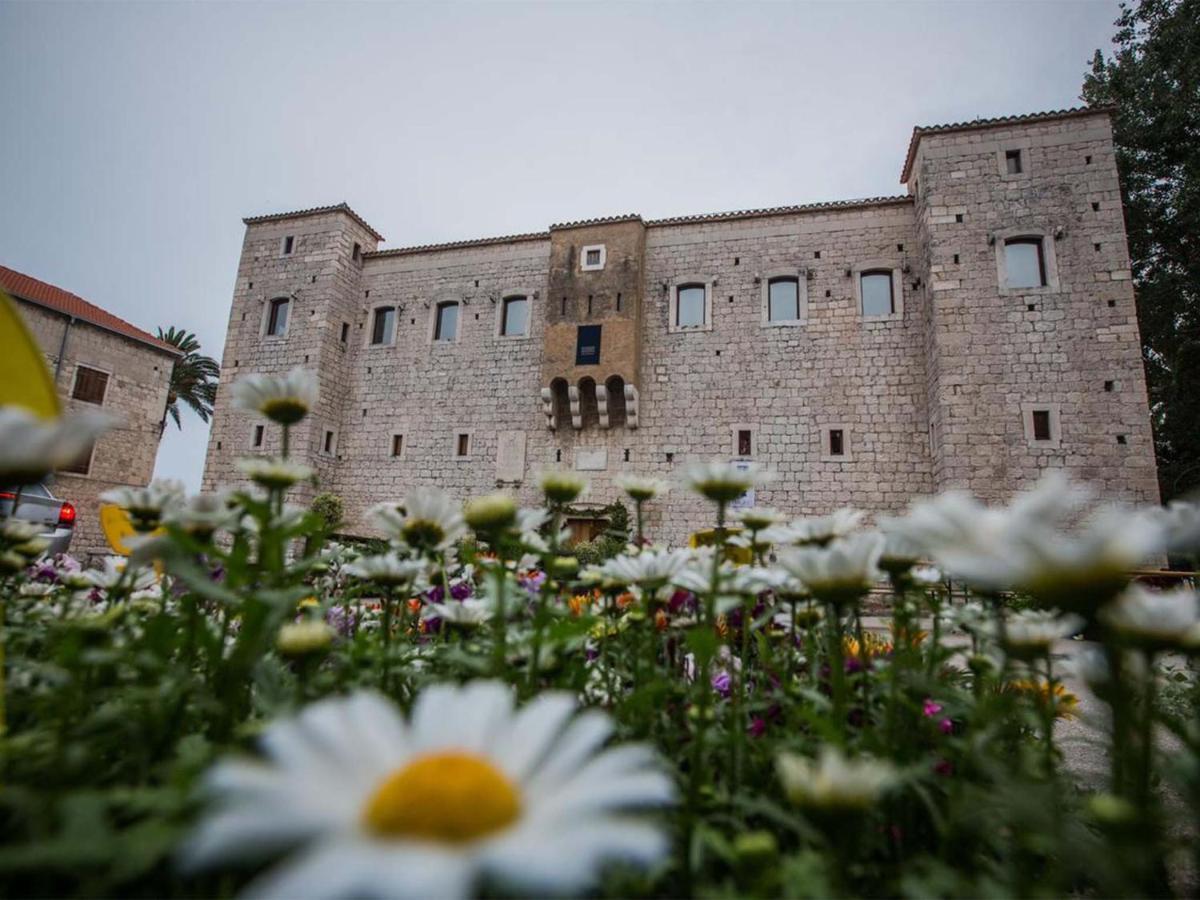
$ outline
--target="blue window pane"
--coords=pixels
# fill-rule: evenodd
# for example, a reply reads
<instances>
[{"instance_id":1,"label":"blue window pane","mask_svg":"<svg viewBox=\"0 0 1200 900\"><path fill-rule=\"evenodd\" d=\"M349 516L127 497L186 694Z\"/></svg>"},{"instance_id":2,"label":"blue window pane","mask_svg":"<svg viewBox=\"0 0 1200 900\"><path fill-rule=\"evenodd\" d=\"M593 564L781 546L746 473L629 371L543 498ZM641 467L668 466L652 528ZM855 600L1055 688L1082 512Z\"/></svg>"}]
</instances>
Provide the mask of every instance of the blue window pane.
<instances>
[{"instance_id":1,"label":"blue window pane","mask_svg":"<svg viewBox=\"0 0 1200 900\"><path fill-rule=\"evenodd\" d=\"M458 303L448 303L438 307L435 339L439 341L454 341L456 337L458 312Z\"/></svg>"},{"instance_id":2,"label":"blue window pane","mask_svg":"<svg viewBox=\"0 0 1200 900\"><path fill-rule=\"evenodd\" d=\"M769 306L768 315L770 321L794 321L799 319L798 290L798 280L788 278L772 280L769 284Z\"/></svg>"},{"instance_id":3,"label":"blue window pane","mask_svg":"<svg viewBox=\"0 0 1200 900\"><path fill-rule=\"evenodd\" d=\"M862 312L864 316L878 316L889 315L894 312L892 285L892 276L890 272L870 272L861 274Z\"/></svg>"},{"instance_id":4,"label":"blue window pane","mask_svg":"<svg viewBox=\"0 0 1200 900\"><path fill-rule=\"evenodd\" d=\"M1009 288L1040 287L1045 285L1044 270L1040 240L1014 240L1005 244L1005 256L1006 282Z\"/></svg>"},{"instance_id":5,"label":"blue window pane","mask_svg":"<svg viewBox=\"0 0 1200 900\"><path fill-rule=\"evenodd\" d=\"M678 291L677 326L682 327L705 325L705 287L700 285L679 286Z\"/></svg>"},{"instance_id":6,"label":"blue window pane","mask_svg":"<svg viewBox=\"0 0 1200 900\"><path fill-rule=\"evenodd\" d=\"M505 299L502 328L502 335L522 335L526 333L526 329L528 310L528 302L523 296Z\"/></svg>"},{"instance_id":7,"label":"blue window pane","mask_svg":"<svg viewBox=\"0 0 1200 900\"><path fill-rule=\"evenodd\" d=\"M372 344L390 344L394 338L395 320L395 308L384 308L376 310L372 338Z\"/></svg>"}]
</instances>

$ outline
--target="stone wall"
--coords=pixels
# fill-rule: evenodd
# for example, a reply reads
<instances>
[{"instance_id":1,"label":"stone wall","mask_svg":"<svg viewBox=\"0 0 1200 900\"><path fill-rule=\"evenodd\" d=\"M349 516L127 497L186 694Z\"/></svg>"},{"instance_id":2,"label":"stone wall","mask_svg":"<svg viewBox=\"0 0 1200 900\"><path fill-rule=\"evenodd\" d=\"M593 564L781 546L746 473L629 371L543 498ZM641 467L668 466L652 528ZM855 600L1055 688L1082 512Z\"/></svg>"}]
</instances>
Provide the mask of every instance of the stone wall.
<instances>
[{"instance_id":1,"label":"stone wall","mask_svg":"<svg viewBox=\"0 0 1200 900\"><path fill-rule=\"evenodd\" d=\"M634 216L555 227L543 234L369 253L361 265L351 261L351 241L375 248L360 221L343 211L249 224L231 318L223 378L305 364L321 373L322 407L293 446L320 469L324 483L345 498L351 530L366 532L361 514L372 504L428 483L463 497L505 487L536 503L536 471L555 466L586 469L597 506L619 496L611 478L624 470L679 480L688 462L749 456L777 475L755 498L790 515L825 513L847 503L875 513L900 511L913 497L960 485L996 500L1032 483L1045 468L1065 467L1115 500L1157 500L1147 406L1110 135L1103 113L920 137L907 197L645 223ZM637 426L574 428L568 419L548 429L541 393L553 376L588 381L587 368L573 365L574 328L590 322L633 328L619 342L620 373L637 392ZM1046 228L1056 262L1054 286L1029 294L1004 291L993 236ZM209 487L236 480L231 460L249 451L252 417L232 414L221 391L205 479ZM711 511L677 488L649 516L654 537L676 543L710 523ZM765 283L782 272L798 276L808 302L800 322L783 325L764 321ZM705 284L712 313L704 327L680 330L670 325L671 293L680 281ZM861 314L858 274L863 268L889 271L896 294L895 314L872 319ZM296 292L289 334L276 340L262 338L263 303L281 292ZM1026 421L1030 404L1052 406L1062 431L1053 448L1029 442ZM528 335L502 336L498 324L505 294L530 296ZM604 244L615 268L605 273L571 272L583 244ZM456 340L434 341L434 318L439 303L460 303ZM394 341L371 345L371 316L384 305L398 309ZM1016 140L1028 157L1024 178L1003 175L1003 149ZM623 316L611 308L632 271L642 280ZM847 445L841 458L829 454L828 428L841 429ZM282 259L277 249L283 235L296 235L297 253ZM323 454L320 436L329 429L338 435L334 452ZM752 431L751 453L739 453L737 431ZM601 298L587 316L586 294ZM611 374L602 358L595 381ZM277 451L274 434L260 452ZM561 293L571 293L564 318ZM344 321L351 339L337 338Z\"/></svg>"},{"instance_id":2,"label":"stone wall","mask_svg":"<svg viewBox=\"0 0 1200 900\"><path fill-rule=\"evenodd\" d=\"M117 426L97 440L87 475L60 473L54 476L52 492L61 499L71 502L77 509L76 529L70 552L82 559L110 552L98 521L99 495L110 488L125 485L145 485L152 479L161 433L174 357L167 352L78 320L69 323L65 315L19 299L16 304L43 351L51 374L57 372L56 385L66 410L82 410L96 407L71 398L78 368L83 365L109 374L101 409L116 417Z\"/></svg>"}]
</instances>

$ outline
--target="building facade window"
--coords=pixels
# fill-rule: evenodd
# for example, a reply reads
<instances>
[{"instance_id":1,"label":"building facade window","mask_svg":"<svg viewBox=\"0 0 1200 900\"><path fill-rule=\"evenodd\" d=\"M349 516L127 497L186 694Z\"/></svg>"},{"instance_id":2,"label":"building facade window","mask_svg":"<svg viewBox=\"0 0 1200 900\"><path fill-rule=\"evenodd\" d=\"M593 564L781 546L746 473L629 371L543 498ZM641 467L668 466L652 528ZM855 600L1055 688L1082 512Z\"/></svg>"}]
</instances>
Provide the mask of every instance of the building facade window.
<instances>
[{"instance_id":1,"label":"building facade window","mask_svg":"<svg viewBox=\"0 0 1200 900\"><path fill-rule=\"evenodd\" d=\"M471 449L471 437L470 433L457 433L455 437L454 452L454 458L465 459L470 457Z\"/></svg>"},{"instance_id":2,"label":"building facade window","mask_svg":"<svg viewBox=\"0 0 1200 900\"><path fill-rule=\"evenodd\" d=\"M1032 420L1033 439L1036 441L1047 441L1051 440L1051 422L1049 410L1043 409L1036 409L1031 412Z\"/></svg>"},{"instance_id":3,"label":"building facade window","mask_svg":"<svg viewBox=\"0 0 1200 900\"><path fill-rule=\"evenodd\" d=\"M515 295L503 298L501 313L500 334L507 337L526 336L528 332L529 305L527 296Z\"/></svg>"},{"instance_id":4,"label":"building facade window","mask_svg":"<svg viewBox=\"0 0 1200 900\"><path fill-rule=\"evenodd\" d=\"M799 282L797 278L779 277L768 280L768 320L774 322L796 321L800 318L799 301Z\"/></svg>"},{"instance_id":5,"label":"building facade window","mask_svg":"<svg viewBox=\"0 0 1200 900\"><path fill-rule=\"evenodd\" d=\"M322 453L328 456L332 456L335 452L336 446L336 436L334 430L325 430L322 445Z\"/></svg>"},{"instance_id":6,"label":"building facade window","mask_svg":"<svg viewBox=\"0 0 1200 900\"><path fill-rule=\"evenodd\" d=\"M1021 174L1023 171L1022 151L1018 149L1005 150L1005 164L1006 174L1011 175Z\"/></svg>"},{"instance_id":7,"label":"building facade window","mask_svg":"<svg viewBox=\"0 0 1200 900\"><path fill-rule=\"evenodd\" d=\"M389 345L393 343L395 338L396 316L396 308L390 307L378 307L374 311L371 339L371 345Z\"/></svg>"},{"instance_id":8,"label":"building facade window","mask_svg":"<svg viewBox=\"0 0 1200 900\"><path fill-rule=\"evenodd\" d=\"M295 246L295 237L290 235L283 237L281 244L281 255L288 256L293 254Z\"/></svg>"},{"instance_id":9,"label":"building facade window","mask_svg":"<svg viewBox=\"0 0 1200 900\"><path fill-rule=\"evenodd\" d=\"M830 456L844 456L845 451L844 438L844 431L841 429L830 429L829 434L829 441L828 452Z\"/></svg>"},{"instance_id":10,"label":"building facade window","mask_svg":"<svg viewBox=\"0 0 1200 900\"><path fill-rule=\"evenodd\" d=\"M701 284L680 285L677 289L677 304L675 320L676 326L682 328L702 326L705 324L705 286Z\"/></svg>"},{"instance_id":11,"label":"building facade window","mask_svg":"<svg viewBox=\"0 0 1200 900\"><path fill-rule=\"evenodd\" d=\"M267 336L283 336L287 330L290 308L290 298L276 298L270 301L267 318L266 329Z\"/></svg>"},{"instance_id":12,"label":"building facade window","mask_svg":"<svg viewBox=\"0 0 1200 900\"><path fill-rule=\"evenodd\" d=\"M90 404L103 405L105 398L109 375L105 372L82 365L76 367L74 384L71 397Z\"/></svg>"},{"instance_id":13,"label":"building facade window","mask_svg":"<svg viewBox=\"0 0 1200 900\"><path fill-rule=\"evenodd\" d=\"M265 435L265 426L261 424L257 424L253 426L251 445L256 449L263 447Z\"/></svg>"},{"instance_id":14,"label":"building facade window","mask_svg":"<svg viewBox=\"0 0 1200 900\"><path fill-rule=\"evenodd\" d=\"M457 340L458 334L458 322L459 304L455 301L437 303L435 314L434 341L453 342Z\"/></svg>"},{"instance_id":15,"label":"building facade window","mask_svg":"<svg viewBox=\"0 0 1200 900\"><path fill-rule=\"evenodd\" d=\"M834 423L820 428L820 452L821 460L825 462L852 462L851 430L846 423Z\"/></svg>"},{"instance_id":16,"label":"building facade window","mask_svg":"<svg viewBox=\"0 0 1200 900\"><path fill-rule=\"evenodd\" d=\"M893 287L893 274L891 270L874 269L859 273L859 283L862 315L866 317L878 317L891 315L897 312Z\"/></svg>"},{"instance_id":17,"label":"building facade window","mask_svg":"<svg viewBox=\"0 0 1200 900\"><path fill-rule=\"evenodd\" d=\"M390 455L394 458L399 458L403 456L404 448L404 435L399 433L391 435L391 442Z\"/></svg>"},{"instance_id":18,"label":"building facade window","mask_svg":"<svg viewBox=\"0 0 1200 900\"><path fill-rule=\"evenodd\" d=\"M1056 449L1061 447L1061 405L1057 403L1031 402L1022 404L1023 428L1026 441L1030 447L1041 449Z\"/></svg>"},{"instance_id":19,"label":"building facade window","mask_svg":"<svg viewBox=\"0 0 1200 900\"><path fill-rule=\"evenodd\" d=\"M749 429L738 429L736 440L737 445L735 454L739 457L751 457L753 454L753 432Z\"/></svg>"},{"instance_id":20,"label":"building facade window","mask_svg":"<svg viewBox=\"0 0 1200 900\"><path fill-rule=\"evenodd\" d=\"M80 475L88 475L92 466L95 448L95 443L93 442L86 447L81 453L77 459L59 469L59 472Z\"/></svg>"},{"instance_id":21,"label":"building facade window","mask_svg":"<svg viewBox=\"0 0 1200 900\"><path fill-rule=\"evenodd\" d=\"M340 340L343 344L347 343L348 339L350 326L349 323L342 323L341 327Z\"/></svg>"},{"instance_id":22,"label":"building facade window","mask_svg":"<svg viewBox=\"0 0 1200 900\"><path fill-rule=\"evenodd\" d=\"M1038 288L1047 286L1047 271L1043 238L1031 236L1010 238L1004 242L1005 283L1008 288Z\"/></svg>"},{"instance_id":23,"label":"building facade window","mask_svg":"<svg viewBox=\"0 0 1200 900\"><path fill-rule=\"evenodd\" d=\"M604 268L606 261L606 249L604 245L588 245L581 248L580 255L580 267L582 271L598 271Z\"/></svg>"}]
</instances>

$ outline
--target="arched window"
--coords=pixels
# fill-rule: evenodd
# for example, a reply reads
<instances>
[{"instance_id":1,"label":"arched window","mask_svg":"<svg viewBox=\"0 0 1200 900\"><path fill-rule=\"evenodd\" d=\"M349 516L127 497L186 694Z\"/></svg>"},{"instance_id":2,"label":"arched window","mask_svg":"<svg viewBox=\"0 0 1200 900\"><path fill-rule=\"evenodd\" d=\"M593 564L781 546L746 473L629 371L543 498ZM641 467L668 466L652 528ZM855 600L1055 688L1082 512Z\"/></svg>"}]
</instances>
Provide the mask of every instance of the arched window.
<instances>
[{"instance_id":1,"label":"arched window","mask_svg":"<svg viewBox=\"0 0 1200 900\"><path fill-rule=\"evenodd\" d=\"M608 406L610 427L623 427L627 425L625 396L624 389L625 385L622 376L614 375L607 378L606 387L608 395Z\"/></svg>"},{"instance_id":2,"label":"arched window","mask_svg":"<svg viewBox=\"0 0 1200 900\"><path fill-rule=\"evenodd\" d=\"M268 315L266 332L267 336L281 336L286 333L290 306L290 299L285 297L271 299Z\"/></svg>"},{"instance_id":3,"label":"arched window","mask_svg":"<svg viewBox=\"0 0 1200 900\"><path fill-rule=\"evenodd\" d=\"M525 336L528 332L528 298L522 295L515 295L504 298L501 316L501 328L500 332L502 336Z\"/></svg>"},{"instance_id":4,"label":"arched window","mask_svg":"<svg viewBox=\"0 0 1200 900\"><path fill-rule=\"evenodd\" d=\"M768 283L768 320L772 322L797 321L800 317L799 280L795 277L784 276L770 279Z\"/></svg>"},{"instance_id":5,"label":"arched window","mask_svg":"<svg viewBox=\"0 0 1200 900\"><path fill-rule=\"evenodd\" d=\"M457 340L459 304L455 301L448 301L437 304L434 335L434 341L453 342Z\"/></svg>"},{"instance_id":6,"label":"arched window","mask_svg":"<svg viewBox=\"0 0 1200 900\"><path fill-rule=\"evenodd\" d=\"M860 288L862 307L862 315L866 317L892 315L895 311L895 306L893 290L893 273L889 270L878 269L865 271L860 274Z\"/></svg>"},{"instance_id":7,"label":"arched window","mask_svg":"<svg viewBox=\"0 0 1200 900\"><path fill-rule=\"evenodd\" d=\"M1005 241L1005 283L1008 288L1030 288L1043 287L1047 285L1045 257L1042 238L1034 236L1012 238Z\"/></svg>"},{"instance_id":8,"label":"arched window","mask_svg":"<svg viewBox=\"0 0 1200 900\"><path fill-rule=\"evenodd\" d=\"M396 309L392 307L379 307L374 310L371 343L375 345L382 345L391 344L395 338Z\"/></svg>"},{"instance_id":9,"label":"arched window","mask_svg":"<svg viewBox=\"0 0 1200 900\"><path fill-rule=\"evenodd\" d=\"M596 392L596 382L590 377L585 377L578 382L580 401L581 428L599 427L599 413Z\"/></svg>"}]
</instances>

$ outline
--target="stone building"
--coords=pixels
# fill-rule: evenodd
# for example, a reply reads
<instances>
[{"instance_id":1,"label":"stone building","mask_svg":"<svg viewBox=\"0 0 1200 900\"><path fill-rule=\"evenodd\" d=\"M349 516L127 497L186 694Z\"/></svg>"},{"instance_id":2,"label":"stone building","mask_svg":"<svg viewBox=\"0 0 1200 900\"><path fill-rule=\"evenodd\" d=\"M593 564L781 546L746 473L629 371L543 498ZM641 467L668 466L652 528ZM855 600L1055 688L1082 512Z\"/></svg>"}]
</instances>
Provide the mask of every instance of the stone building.
<instances>
[{"instance_id":1,"label":"stone building","mask_svg":"<svg viewBox=\"0 0 1200 900\"><path fill-rule=\"evenodd\" d=\"M612 476L627 470L675 480L693 460L753 459L778 475L754 500L793 515L824 513L845 503L874 512L901 510L913 497L959 486L996 501L1032 484L1047 468L1063 468L1114 500L1157 503L1156 470L1110 120L1104 110L1076 109L914 129L902 167L900 196L648 220L632 215L557 224L543 232L380 250L381 236L346 205L247 218L206 469L206 487L237 482L236 456L278 452L278 435L269 424L231 409L226 384L245 374L305 366L320 375L321 402L292 445L318 470L322 486L344 497L353 530L366 532L361 512L418 484L434 484L463 497L504 487L535 503L535 472L553 466L587 471L596 504L617 498ZM679 489L655 505L653 535L677 543L712 517L700 502Z\"/></svg>"},{"instance_id":2,"label":"stone building","mask_svg":"<svg viewBox=\"0 0 1200 900\"><path fill-rule=\"evenodd\" d=\"M99 494L120 485L143 486L151 480L163 426L170 379L179 351L174 347L72 293L0 265L0 284L15 300L22 317L43 351L65 410L101 407L117 420L116 426L97 440L91 450L73 466L54 475L53 493L76 506L77 518L70 552L81 558L110 552L98 522Z\"/></svg>"}]
</instances>

